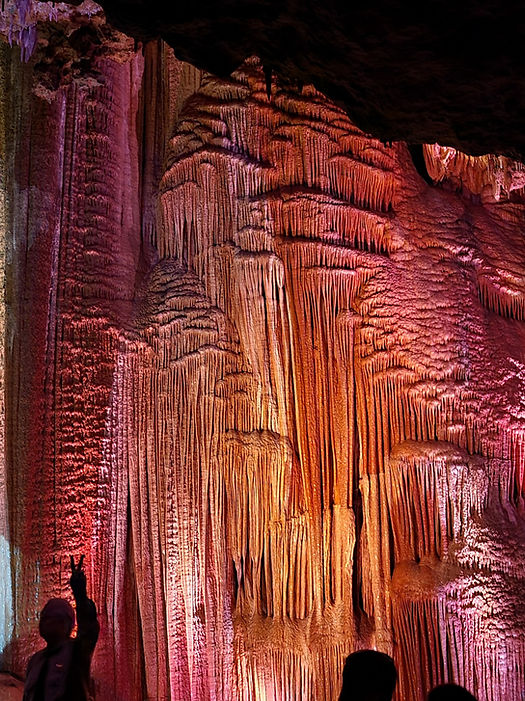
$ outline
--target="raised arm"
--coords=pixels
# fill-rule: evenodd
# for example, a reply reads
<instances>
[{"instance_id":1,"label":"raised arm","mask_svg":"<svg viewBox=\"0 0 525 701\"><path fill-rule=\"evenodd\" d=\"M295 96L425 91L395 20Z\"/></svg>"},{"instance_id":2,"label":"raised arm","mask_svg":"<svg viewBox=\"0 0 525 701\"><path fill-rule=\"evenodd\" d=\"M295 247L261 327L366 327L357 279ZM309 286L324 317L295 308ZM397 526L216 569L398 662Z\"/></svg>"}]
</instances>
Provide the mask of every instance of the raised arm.
<instances>
[{"instance_id":1,"label":"raised arm","mask_svg":"<svg viewBox=\"0 0 525 701\"><path fill-rule=\"evenodd\" d=\"M85 574L83 568L84 555L82 555L77 566L72 555L70 559L71 571L70 584L76 604L77 632L77 638L85 653L91 655L95 647L98 637L100 627L98 621L96 607L94 603L87 595L87 583Z\"/></svg>"}]
</instances>

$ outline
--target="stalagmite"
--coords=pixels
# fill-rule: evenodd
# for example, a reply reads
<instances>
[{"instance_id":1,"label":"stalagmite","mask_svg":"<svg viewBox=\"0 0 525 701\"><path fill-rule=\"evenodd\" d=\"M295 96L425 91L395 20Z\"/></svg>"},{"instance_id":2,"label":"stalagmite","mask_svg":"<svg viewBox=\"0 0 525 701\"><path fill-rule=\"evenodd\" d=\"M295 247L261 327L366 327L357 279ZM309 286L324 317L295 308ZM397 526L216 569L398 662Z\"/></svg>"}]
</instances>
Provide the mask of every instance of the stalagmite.
<instances>
[{"instance_id":1,"label":"stalagmite","mask_svg":"<svg viewBox=\"0 0 525 701\"><path fill-rule=\"evenodd\" d=\"M521 701L525 664L524 578L525 402L523 166L498 156L471 157L437 145L424 146L430 184L420 178L404 143L386 145L356 129L345 113L310 86L295 88L274 81L269 99L264 71L254 57L223 81L179 62L165 45L153 41L138 51L131 40L113 31L93 4L87 8L57 8L58 35L42 34L50 24L33 7L37 37L32 60L22 64L19 49L2 46L2 109L6 266L6 449L0 472L0 562L12 579L0 579L0 605L13 613L13 626L0 627L4 669L21 674L28 652L35 647L37 613L48 597L67 593L67 556L85 553L90 588L99 608L103 629L93 665L98 701L281 701L337 699L344 656L369 645L394 654L400 673L399 699L419 701L433 683L451 680L467 685L483 701ZM96 25L88 61L75 53L74 32ZM44 58L49 47L68 64L62 72Z\"/></svg>"}]
</instances>

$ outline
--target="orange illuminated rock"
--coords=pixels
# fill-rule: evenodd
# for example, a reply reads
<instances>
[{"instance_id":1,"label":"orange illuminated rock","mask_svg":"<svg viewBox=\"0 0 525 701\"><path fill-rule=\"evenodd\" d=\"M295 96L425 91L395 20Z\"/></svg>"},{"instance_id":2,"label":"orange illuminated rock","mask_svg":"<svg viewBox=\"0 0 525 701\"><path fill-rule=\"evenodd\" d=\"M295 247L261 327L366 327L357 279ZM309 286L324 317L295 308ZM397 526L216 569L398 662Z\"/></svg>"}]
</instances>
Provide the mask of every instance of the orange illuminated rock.
<instances>
[{"instance_id":1,"label":"orange illuminated rock","mask_svg":"<svg viewBox=\"0 0 525 701\"><path fill-rule=\"evenodd\" d=\"M44 600L65 590L68 555L85 553L90 586L100 611L103 629L93 666L98 700L281 701L337 699L344 656L358 647L375 647L395 655L400 671L400 699L417 701L432 683L451 680L467 685L484 701L520 701L525 663L523 606L525 453L525 266L521 166L494 157L477 160L433 146L425 149L431 186L418 175L405 144L386 145L360 132L342 111L310 86L299 89L273 84L270 99L260 62L250 59L225 82L179 63L163 44L150 44L138 55L123 41L127 51L91 57L89 80L68 79L43 101L35 71L3 46L5 148L10 170L5 190L8 267L6 338L6 476L14 627L5 660L19 673L36 638L35 621Z\"/></svg>"}]
</instances>

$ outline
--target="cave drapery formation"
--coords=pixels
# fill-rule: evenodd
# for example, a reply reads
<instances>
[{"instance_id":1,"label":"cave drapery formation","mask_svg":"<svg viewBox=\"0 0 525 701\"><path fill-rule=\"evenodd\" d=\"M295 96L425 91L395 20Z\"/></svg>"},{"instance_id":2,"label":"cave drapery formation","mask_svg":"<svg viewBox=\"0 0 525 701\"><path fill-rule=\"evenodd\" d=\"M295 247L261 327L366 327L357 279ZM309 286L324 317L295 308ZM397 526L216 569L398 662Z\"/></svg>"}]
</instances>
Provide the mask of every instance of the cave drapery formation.
<instances>
[{"instance_id":1,"label":"cave drapery formation","mask_svg":"<svg viewBox=\"0 0 525 701\"><path fill-rule=\"evenodd\" d=\"M36 619L47 597L67 594L68 555L85 553L90 589L100 610L102 632L93 667L98 701L234 701L335 700L344 656L358 647L373 646L393 654L400 670L399 700L417 701L433 684L450 679L466 685L484 701L521 701L525 674L524 548L525 436L525 176L520 164L498 156L473 157L435 144L422 149L431 185L421 178L404 143L384 144L355 128L345 113L312 87L268 84L258 59L249 59L227 79L218 79L179 61L162 41L139 46L107 25L96 6L85 3L77 10L47 7L30 61L22 62L18 46L1 45L2 192L0 197L6 297L0 315L6 350L1 366L5 400L0 426L4 439L0 477L0 608L6 613L0 627L3 668L21 674L29 651L37 646ZM1 31L27 46L7 2Z\"/></svg>"}]
</instances>

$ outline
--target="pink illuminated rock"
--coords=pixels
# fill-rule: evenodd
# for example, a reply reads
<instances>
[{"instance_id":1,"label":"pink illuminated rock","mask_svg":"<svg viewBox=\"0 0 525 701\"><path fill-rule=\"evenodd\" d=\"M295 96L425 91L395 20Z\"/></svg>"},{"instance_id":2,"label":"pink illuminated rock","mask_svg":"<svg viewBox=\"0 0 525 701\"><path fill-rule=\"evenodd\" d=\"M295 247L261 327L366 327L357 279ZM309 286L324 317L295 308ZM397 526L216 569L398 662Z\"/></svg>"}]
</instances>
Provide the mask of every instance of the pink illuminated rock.
<instances>
[{"instance_id":1,"label":"pink illuminated rock","mask_svg":"<svg viewBox=\"0 0 525 701\"><path fill-rule=\"evenodd\" d=\"M435 146L424 147L432 187L420 178L403 143L388 146L358 131L341 110L311 87L296 89L273 84L270 100L260 63L252 58L225 82L179 63L162 44L148 44L143 55L116 37L107 56L100 41L85 70L74 60L75 76L60 75L54 91L42 89L41 45L32 64L23 67L14 51L3 47L5 150L11 168L7 187L7 439L6 478L15 628L5 659L19 674L36 640L36 618L46 598L66 592L68 555L85 553L91 590L100 610L102 632L93 667L98 701L336 700L344 655L369 645L394 654L400 670L400 699L418 701L433 683L450 680L465 684L484 701L520 701L525 667L524 601L525 380L525 265L521 165L494 157L473 158Z\"/></svg>"}]
</instances>

